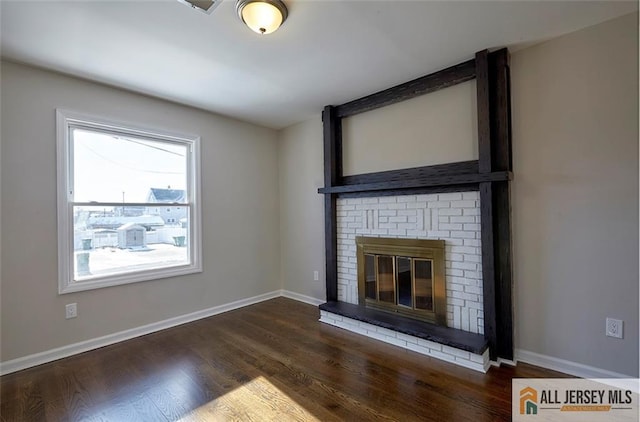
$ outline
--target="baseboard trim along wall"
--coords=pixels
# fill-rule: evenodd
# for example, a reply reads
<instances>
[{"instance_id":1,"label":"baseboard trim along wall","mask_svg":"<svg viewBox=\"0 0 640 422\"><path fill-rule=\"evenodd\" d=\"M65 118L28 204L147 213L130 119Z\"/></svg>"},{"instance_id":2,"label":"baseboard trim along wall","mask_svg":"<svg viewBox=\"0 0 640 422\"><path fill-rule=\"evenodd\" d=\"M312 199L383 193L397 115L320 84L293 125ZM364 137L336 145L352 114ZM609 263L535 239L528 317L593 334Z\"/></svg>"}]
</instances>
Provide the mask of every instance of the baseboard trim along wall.
<instances>
[{"instance_id":1,"label":"baseboard trim along wall","mask_svg":"<svg viewBox=\"0 0 640 422\"><path fill-rule=\"evenodd\" d=\"M205 318L275 298L284 297L312 305L317 306L325 302L322 300L287 290L278 290L244 299L183 315L123 331L92 339L49 350L0 363L0 375L4 375L102 347ZM633 376L614 372L521 349L515 349L516 362L523 362L583 378L628 378Z\"/></svg>"},{"instance_id":2,"label":"baseboard trim along wall","mask_svg":"<svg viewBox=\"0 0 640 422\"><path fill-rule=\"evenodd\" d=\"M634 376L619 373L598 368L570 361L516 348L515 352L516 362L522 362L542 367L578 377L583 378L634 378Z\"/></svg>"},{"instance_id":3,"label":"baseboard trim along wall","mask_svg":"<svg viewBox=\"0 0 640 422\"><path fill-rule=\"evenodd\" d=\"M0 376L46 363L127 340L187 323L237 309L284 295L281 290L267 293L202 310L142 326L57 348L0 363Z\"/></svg>"},{"instance_id":4,"label":"baseboard trim along wall","mask_svg":"<svg viewBox=\"0 0 640 422\"><path fill-rule=\"evenodd\" d=\"M286 290L281 290L281 295L284 297L295 300L312 305L317 306L321 304L326 302L326 300L322 300L311 297L294 292Z\"/></svg>"}]
</instances>

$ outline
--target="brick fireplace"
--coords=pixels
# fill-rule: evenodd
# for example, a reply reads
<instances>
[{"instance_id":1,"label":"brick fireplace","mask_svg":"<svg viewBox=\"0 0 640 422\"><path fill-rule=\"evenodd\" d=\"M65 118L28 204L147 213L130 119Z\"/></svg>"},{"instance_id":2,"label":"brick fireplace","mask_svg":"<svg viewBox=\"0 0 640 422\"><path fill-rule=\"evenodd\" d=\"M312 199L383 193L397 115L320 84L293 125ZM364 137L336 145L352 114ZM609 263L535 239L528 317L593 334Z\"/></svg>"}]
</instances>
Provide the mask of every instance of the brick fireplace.
<instances>
[{"instance_id":1,"label":"brick fireplace","mask_svg":"<svg viewBox=\"0 0 640 422\"><path fill-rule=\"evenodd\" d=\"M445 241L446 326L474 333L484 334L480 225L480 205L478 191L420 195L404 195L363 198L339 198L337 202L337 236L338 300L358 305L358 282L357 278L356 237L361 236L407 239L436 239Z\"/></svg>"},{"instance_id":2,"label":"brick fireplace","mask_svg":"<svg viewBox=\"0 0 640 422\"><path fill-rule=\"evenodd\" d=\"M320 305L321 321L434 357L486 372L490 361L513 360L513 323L511 253L510 181L512 177L510 114L509 54L506 48L491 52L485 50L478 52L473 59L434 73L338 106L326 106L323 112L324 164L324 187L317 190L324 195L327 302ZM364 174L343 175L342 119L462 83L476 78L477 102L477 159ZM356 238L361 236L375 238L440 240L444 242L446 323L433 324L404 316L392 309L373 309L360 302L358 290L358 260ZM383 264L388 275L390 264L398 279L397 269L415 261L410 257L401 262L396 258L385 257ZM395 301L398 306L401 297L396 290ZM385 291L385 301L392 300ZM391 276L384 275L386 284Z\"/></svg>"}]
</instances>

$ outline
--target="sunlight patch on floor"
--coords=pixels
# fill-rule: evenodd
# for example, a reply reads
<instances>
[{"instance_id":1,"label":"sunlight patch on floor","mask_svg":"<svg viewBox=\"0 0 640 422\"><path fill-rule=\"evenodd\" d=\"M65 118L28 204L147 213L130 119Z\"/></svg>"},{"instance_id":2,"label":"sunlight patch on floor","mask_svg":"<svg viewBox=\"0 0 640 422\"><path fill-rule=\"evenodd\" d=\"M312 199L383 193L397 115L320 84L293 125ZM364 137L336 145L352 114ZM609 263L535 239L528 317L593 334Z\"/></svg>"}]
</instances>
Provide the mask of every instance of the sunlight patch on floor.
<instances>
[{"instance_id":1,"label":"sunlight patch on floor","mask_svg":"<svg viewBox=\"0 0 640 422\"><path fill-rule=\"evenodd\" d=\"M266 421L321 421L262 376L260 376L224 395L192 411L183 417L181 421L209 420L214 421L249 420Z\"/></svg>"}]
</instances>

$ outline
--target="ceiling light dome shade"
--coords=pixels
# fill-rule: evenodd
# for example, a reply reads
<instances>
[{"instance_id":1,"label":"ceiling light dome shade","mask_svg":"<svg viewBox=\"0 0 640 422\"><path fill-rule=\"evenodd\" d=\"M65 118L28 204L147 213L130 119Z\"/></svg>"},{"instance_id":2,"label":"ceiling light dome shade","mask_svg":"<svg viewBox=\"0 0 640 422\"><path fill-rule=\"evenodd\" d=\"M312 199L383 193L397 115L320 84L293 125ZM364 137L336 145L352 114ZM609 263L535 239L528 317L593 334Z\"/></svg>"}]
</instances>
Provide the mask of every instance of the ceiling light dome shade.
<instances>
[{"instance_id":1,"label":"ceiling light dome shade","mask_svg":"<svg viewBox=\"0 0 640 422\"><path fill-rule=\"evenodd\" d=\"M288 13L287 9L283 2L279 0L238 0L236 4L236 10L241 20L251 29L255 32L261 34L269 34L277 30L287 17Z\"/></svg>"}]
</instances>

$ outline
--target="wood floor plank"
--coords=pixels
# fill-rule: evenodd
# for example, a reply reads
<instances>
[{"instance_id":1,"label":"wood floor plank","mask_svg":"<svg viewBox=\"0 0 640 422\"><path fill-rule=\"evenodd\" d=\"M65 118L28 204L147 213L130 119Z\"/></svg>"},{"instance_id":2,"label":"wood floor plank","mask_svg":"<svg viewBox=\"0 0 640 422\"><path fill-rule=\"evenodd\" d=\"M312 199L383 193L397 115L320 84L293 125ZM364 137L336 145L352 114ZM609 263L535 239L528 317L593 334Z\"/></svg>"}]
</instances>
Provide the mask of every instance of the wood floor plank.
<instances>
[{"instance_id":1,"label":"wood floor plank","mask_svg":"<svg viewBox=\"0 0 640 422\"><path fill-rule=\"evenodd\" d=\"M353 421L509 421L511 413L511 380L516 377L565 377L565 375L524 364L513 367L491 368L486 375L431 358L318 322L319 313L316 307L283 298L278 298L8 375L0 378L0 417L2 421L158 421Z\"/></svg>"}]
</instances>

